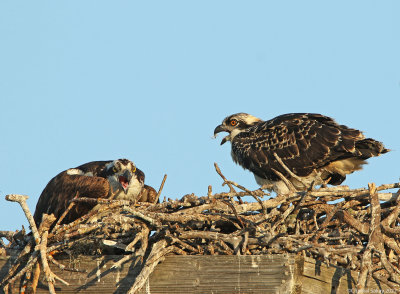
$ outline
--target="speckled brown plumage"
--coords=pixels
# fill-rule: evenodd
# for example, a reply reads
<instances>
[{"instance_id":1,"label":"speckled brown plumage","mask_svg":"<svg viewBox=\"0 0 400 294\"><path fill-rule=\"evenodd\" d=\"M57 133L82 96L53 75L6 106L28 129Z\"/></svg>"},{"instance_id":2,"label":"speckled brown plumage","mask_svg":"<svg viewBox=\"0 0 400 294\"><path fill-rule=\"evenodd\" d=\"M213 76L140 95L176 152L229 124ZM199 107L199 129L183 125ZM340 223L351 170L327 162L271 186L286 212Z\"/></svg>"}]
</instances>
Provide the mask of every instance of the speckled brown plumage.
<instances>
[{"instance_id":1,"label":"speckled brown plumage","mask_svg":"<svg viewBox=\"0 0 400 294\"><path fill-rule=\"evenodd\" d=\"M274 156L274 152L280 157L285 165L295 174L300 177L306 177L312 174L314 170L324 169L324 180L329 179L329 184L339 184L344 180L346 175L360 168L365 159L388 152L382 143L370 138L366 139L361 131L337 124L332 118L320 114L300 113L294 113L282 115L268 121L264 121L244 113L239 113L227 117L215 130L215 134L224 131L229 133L222 143L229 140L232 145L232 157L235 162L254 173L257 177L273 181L281 180L274 171L275 169L286 177L291 177ZM342 164L330 164L341 161Z\"/></svg>"},{"instance_id":2,"label":"speckled brown plumage","mask_svg":"<svg viewBox=\"0 0 400 294\"><path fill-rule=\"evenodd\" d=\"M157 197L157 192L153 187L146 185L144 185L144 187L139 197L138 202L147 202L152 203L159 202L159 199L155 198Z\"/></svg>"}]
</instances>

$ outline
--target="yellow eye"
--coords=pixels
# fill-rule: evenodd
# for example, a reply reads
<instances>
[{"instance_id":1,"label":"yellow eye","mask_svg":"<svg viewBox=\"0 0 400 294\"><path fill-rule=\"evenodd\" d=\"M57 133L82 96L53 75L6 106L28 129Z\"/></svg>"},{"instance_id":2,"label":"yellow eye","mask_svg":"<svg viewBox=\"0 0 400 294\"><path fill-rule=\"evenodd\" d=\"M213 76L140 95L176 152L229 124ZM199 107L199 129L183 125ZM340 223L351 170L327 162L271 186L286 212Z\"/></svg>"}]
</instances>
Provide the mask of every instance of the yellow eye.
<instances>
[{"instance_id":1,"label":"yellow eye","mask_svg":"<svg viewBox=\"0 0 400 294\"><path fill-rule=\"evenodd\" d=\"M115 172L117 172L117 168L115 167L113 167L112 171Z\"/></svg>"},{"instance_id":2,"label":"yellow eye","mask_svg":"<svg viewBox=\"0 0 400 294\"><path fill-rule=\"evenodd\" d=\"M237 120L231 120L230 124L232 125L230 126L236 126L238 122Z\"/></svg>"},{"instance_id":3,"label":"yellow eye","mask_svg":"<svg viewBox=\"0 0 400 294\"><path fill-rule=\"evenodd\" d=\"M135 172L136 171L136 167L133 167L132 170L132 172Z\"/></svg>"}]
</instances>

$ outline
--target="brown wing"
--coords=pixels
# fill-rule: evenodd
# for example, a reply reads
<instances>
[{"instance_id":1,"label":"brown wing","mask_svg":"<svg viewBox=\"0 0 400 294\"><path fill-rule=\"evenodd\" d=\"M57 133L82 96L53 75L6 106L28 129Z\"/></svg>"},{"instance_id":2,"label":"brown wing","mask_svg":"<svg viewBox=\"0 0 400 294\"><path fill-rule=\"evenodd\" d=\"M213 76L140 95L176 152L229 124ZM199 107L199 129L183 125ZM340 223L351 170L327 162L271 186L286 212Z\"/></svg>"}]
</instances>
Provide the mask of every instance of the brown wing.
<instances>
[{"instance_id":1,"label":"brown wing","mask_svg":"<svg viewBox=\"0 0 400 294\"><path fill-rule=\"evenodd\" d=\"M105 161L94 161L83 164L75 168L80 170L84 173L92 173L94 177L95 176L100 176L105 178L107 176L105 175L106 169L106 164L107 164L113 161L111 160L109 160Z\"/></svg>"},{"instance_id":2,"label":"brown wing","mask_svg":"<svg viewBox=\"0 0 400 294\"><path fill-rule=\"evenodd\" d=\"M313 114L299 113L283 115L269 121L262 122L237 135L232 142L232 150L236 157L236 161L245 168L250 170L260 177L275 180L279 179L272 169L277 170L287 176L287 173L274 156L274 152L278 155L289 169L299 176L307 176L315 169L325 166L333 161L347 158L359 156L359 152L355 147L355 143L364 138L361 132L336 123L333 119L319 114Z\"/></svg>"},{"instance_id":3,"label":"brown wing","mask_svg":"<svg viewBox=\"0 0 400 294\"><path fill-rule=\"evenodd\" d=\"M61 215L67 208L71 199L73 199L78 192L80 197L104 198L108 196L110 187L108 181L104 178L79 175L68 175L66 171L64 171L52 179L47 185L41 194L38 201L34 215L35 223L40 224L43 213L49 214L53 213L56 218L59 218ZM87 213L93 206L86 204L78 204L72 209L64 219L63 223L67 223L72 221Z\"/></svg>"},{"instance_id":4,"label":"brown wing","mask_svg":"<svg viewBox=\"0 0 400 294\"><path fill-rule=\"evenodd\" d=\"M138 202L144 202L155 203L156 201L157 194L156 190L152 187L147 185L144 185L144 187L141 193L139 199L138 197ZM157 202L159 202L158 200Z\"/></svg>"}]
</instances>

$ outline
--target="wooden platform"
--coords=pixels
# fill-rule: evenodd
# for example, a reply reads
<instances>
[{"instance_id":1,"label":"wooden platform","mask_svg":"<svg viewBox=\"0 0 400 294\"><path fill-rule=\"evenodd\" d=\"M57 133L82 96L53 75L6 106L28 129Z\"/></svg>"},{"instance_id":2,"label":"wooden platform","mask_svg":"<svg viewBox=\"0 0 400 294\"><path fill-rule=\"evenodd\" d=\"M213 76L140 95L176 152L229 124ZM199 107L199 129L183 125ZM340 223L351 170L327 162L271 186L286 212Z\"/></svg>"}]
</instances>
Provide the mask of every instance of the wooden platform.
<instances>
[{"instance_id":1,"label":"wooden platform","mask_svg":"<svg viewBox=\"0 0 400 294\"><path fill-rule=\"evenodd\" d=\"M140 293L325 293L355 293L355 283L358 274L336 267L328 267L313 260L291 255L271 255L269 256L168 256L163 262L159 264L147 283ZM87 273L61 271L58 267L50 266L54 272L68 282L71 286L66 286L57 281L56 288L57 293L126 293L131 286L137 274L137 268L132 268L131 262L125 263L121 270L111 269L113 262L121 258L121 256L104 256L100 257L82 256L78 259L72 260L66 259L58 261L69 267L87 270ZM386 293L392 293L383 285L379 286L371 279L368 289L368 293ZM0 280L7 273L10 265L10 259L0 257ZM44 282L40 282L38 293L48 293ZM19 282L13 285L12 293L19 293ZM0 294L4 292L0 288Z\"/></svg>"}]
</instances>

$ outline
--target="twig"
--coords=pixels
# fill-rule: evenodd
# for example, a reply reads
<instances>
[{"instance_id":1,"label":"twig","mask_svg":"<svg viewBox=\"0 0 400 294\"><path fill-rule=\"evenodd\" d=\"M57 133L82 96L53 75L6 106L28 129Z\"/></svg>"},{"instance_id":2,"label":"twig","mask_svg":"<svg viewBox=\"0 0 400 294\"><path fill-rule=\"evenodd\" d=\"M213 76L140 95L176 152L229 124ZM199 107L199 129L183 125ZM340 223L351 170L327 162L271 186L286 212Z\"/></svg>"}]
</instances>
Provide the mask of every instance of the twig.
<instances>
[{"instance_id":1,"label":"twig","mask_svg":"<svg viewBox=\"0 0 400 294\"><path fill-rule=\"evenodd\" d=\"M290 191L289 194L292 194L296 192L297 190L294 186L282 173L277 170L273 168L270 169L285 183L289 190Z\"/></svg>"},{"instance_id":2,"label":"twig","mask_svg":"<svg viewBox=\"0 0 400 294\"><path fill-rule=\"evenodd\" d=\"M303 184L304 187L308 187L307 183L305 183L303 179L295 174L285 165L281 159L277 154L278 153L274 152L274 156L275 158L278 162L290 176L298 181Z\"/></svg>"},{"instance_id":3,"label":"twig","mask_svg":"<svg viewBox=\"0 0 400 294\"><path fill-rule=\"evenodd\" d=\"M20 270L17 274L13 275L14 274L10 272L3 280L0 285L1 285L4 287L5 287L10 284L13 284L14 282L15 281L22 276L28 271L32 269L32 268L35 264L38 258L39 252L40 251L36 250L31 254L30 259L23 269Z\"/></svg>"},{"instance_id":4,"label":"twig","mask_svg":"<svg viewBox=\"0 0 400 294\"><path fill-rule=\"evenodd\" d=\"M50 294L51 293L56 293L54 287L54 278L48 264L46 256L47 256L47 251L46 253L47 246L47 242L48 232L46 229L42 235L42 239L39 250L40 252L43 270L47 280Z\"/></svg>"},{"instance_id":5,"label":"twig","mask_svg":"<svg viewBox=\"0 0 400 294\"><path fill-rule=\"evenodd\" d=\"M229 206L232 210L236 218L240 224L243 229L245 226L245 225L242 220L239 216L236 210L236 209L232 203L224 200L222 202Z\"/></svg>"},{"instance_id":6,"label":"twig","mask_svg":"<svg viewBox=\"0 0 400 294\"><path fill-rule=\"evenodd\" d=\"M142 288L152 272L156 266L163 258L167 254L172 250L172 247L166 248L167 242L164 240L160 240L154 244L150 253L140 273L136 278L134 283L127 293L131 294L135 293Z\"/></svg>"},{"instance_id":7,"label":"twig","mask_svg":"<svg viewBox=\"0 0 400 294\"><path fill-rule=\"evenodd\" d=\"M40 276L40 264L41 263L37 262L35 268L33 272L32 283L31 288L32 286L33 292L34 293L36 293L36 291L38 284Z\"/></svg>"},{"instance_id":8,"label":"twig","mask_svg":"<svg viewBox=\"0 0 400 294\"><path fill-rule=\"evenodd\" d=\"M15 202L19 203L24 212L27 219L31 228L36 244L40 244L40 238L35 222L31 213L27 205L26 201L29 197L25 195L14 194L10 194L5 196L5 199L8 201Z\"/></svg>"},{"instance_id":9,"label":"twig","mask_svg":"<svg viewBox=\"0 0 400 294\"><path fill-rule=\"evenodd\" d=\"M265 214L266 213L266 209L263 205L263 202L257 197L256 193L255 193L240 185L235 182L231 181L227 181L227 183L229 183L234 186L235 186L240 189L244 191L249 195L250 195L260 204L262 208L262 212Z\"/></svg>"},{"instance_id":10,"label":"twig","mask_svg":"<svg viewBox=\"0 0 400 294\"><path fill-rule=\"evenodd\" d=\"M250 232L246 231L243 236L242 248L241 249L243 255L247 254L246 253L249 239L249 233Z\"/></svg>"},{"instance_id":11,"label":"twig","mask_svg":"<svg viewBox=\"0 0 400 294\"><path fill-rule=\"evenodd\" d=\"M171 244L175 244L175 243L179 245L183 248L191 252L197 253L199 252L198 249L190 245L185 242L184 242L178 238L175 237L169 234L167 237L171 240Z\"/></svg>"},{"instance_id":12,"label":"twig","mask_svg":"<svg viewBox=\"0 0 400 294\"><path fill-rule=\"evenodd\" d=\"M128 212L134 216L139 218L147 222L151 225L158 228L162 227L161 223L155 219L152 218L147 216L144 214L138 211L133 209L130 207L125 206L123 209Z\"/></svg>"},{"instance_id":13,"label":"twig","mask_svg":"<svg viewBox=\"0 0 400 294\"><path fill-rule=\"evenodd\" d=\"M149 228L148 230L147 226L143 225L142 228L142 230L137 234L136 235L133 241L126 246L125 251L135 251L131 249L135 246L137 242L142 241L142 243L146 243L143 241L148 241L146 240L149 233ZM144 255L144 252L143 253Z\"/></svg>"},{"instance_id":14,"label":"twig","mask_svg":"<svg viewBox=\"0 0 400 294\"><path fill-rule=\"evenodd\" d=\"M60 270L65 271L76 272L81 273L85 273L88 271L84 269L83 270L74 268L67 267L64 265L60 263L55 259L54 258L51 254L48 254L47 257L48 260L53 264L57 266Z\"/></svg>"},{"instance_id":15,"label":"twig","mask_svg":"<svg viewBox=\"0 0 400 294\"><path fill-rule=\"evenodd\" d=\"M16 232L12 231L0 231L0 238L4 237L5 238L10 242L14 241L13 240L13 238Z\"/></svg>"},{"instance_id":16,"label":"twig","mask_svg":"<svg viewBox=\"0 0 400 294\"><path fill-rule=\"evenodd\" d=\"M86 203L99 204L112 204L115 206L125 205L129 205L132 203L128 200L117 200L101 198L100 198L81 197L78 198L75 198L70 201L76 203L82 202Z\"/></svg>"},{"instance_id":17,"label":"twig","mask_svg":"<svg viewBox=\"0 0 400 294\"><path fill-rule=\"evenodd\" d=\"M222 173L217 163L214 163L214 165L215 169L218 174L223 179L224 183L221 185L223 185L227 184L230 190L230 193L234 193L236 192L232 185L231 184L225 177Z\"/></svg>"},{"instance_id":18,"label":"twig","mask_svg":"<svg viewBox=\"0 0 400 294\"><path fill-rule=\"evenodd\" d=\"M154 202L155 203L159 202L158 201L164 186L165 182L167 178L167 174L164 175L164 176L161 184L155 199Z\"/></svg>"},{"instance_id":19,"label":"twig","mask_svg":"<svg viewBox=\"0 0 400 294\"><path fill-rule=\"evenodd\" d=\"M52 230L52 232L54 231L55 227L56 227L61 223L69 212L75 205L75 204L74 200L78 198L79 197L79 193L78 191L72 200L69 204L67 208L60 217L57 221L55 225Z\"/></svg>"}]
</instances>

